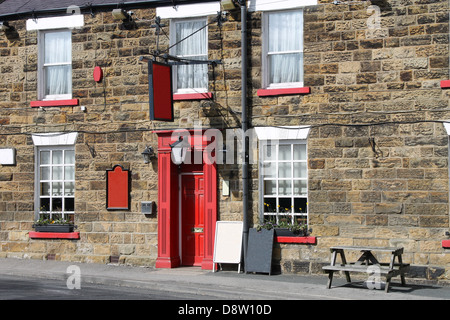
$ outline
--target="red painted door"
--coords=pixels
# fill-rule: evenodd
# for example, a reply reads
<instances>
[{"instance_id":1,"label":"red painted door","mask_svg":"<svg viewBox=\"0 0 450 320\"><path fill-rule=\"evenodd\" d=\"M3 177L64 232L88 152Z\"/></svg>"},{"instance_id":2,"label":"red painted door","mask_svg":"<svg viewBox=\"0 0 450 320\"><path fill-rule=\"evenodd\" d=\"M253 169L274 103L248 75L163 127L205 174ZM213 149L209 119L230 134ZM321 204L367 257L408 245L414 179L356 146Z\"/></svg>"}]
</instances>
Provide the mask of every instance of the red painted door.
<instances>
[{"instance_id":1,"label":"red painted door","mask_svg":"<svg viewBox=\"0 0 450 320\"><path fill-rule=\"evenodd\" d=\"M204 256L204 181L203 174L188 174L186 175L181 175L181 244L182 251L181 255L182 265L197 266L201 266Z\"/></svg>"}]
</instances>

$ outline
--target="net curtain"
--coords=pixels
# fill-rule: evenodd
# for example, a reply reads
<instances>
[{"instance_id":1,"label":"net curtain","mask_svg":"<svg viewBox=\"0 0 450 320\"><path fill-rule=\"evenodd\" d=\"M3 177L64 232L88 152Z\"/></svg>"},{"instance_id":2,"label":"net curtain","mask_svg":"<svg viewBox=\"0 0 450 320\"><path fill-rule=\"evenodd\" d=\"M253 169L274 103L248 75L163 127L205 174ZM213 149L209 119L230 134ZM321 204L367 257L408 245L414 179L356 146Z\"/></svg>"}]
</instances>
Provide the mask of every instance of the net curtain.
<instances>
[{"instance_id":1,"label":"net curtain","mask_svg":"<svg viewBox=\"0 0 450 320\"><path fill-rule=\"evenodd\" d=\"M301 68L303 57L303 18L302 11L289 11L285 12L269 13L268 34L269 38L268 43L269 68L270 72L269 81L271 84L282 83L303 82Z\"/></svg>"},{"instance_id":2,"label":"net curtain","mask_svg":"<svg viewBox=\"0 0 450 320\"><path fill-rule=\"evenodd\" d=\"M44 63L45 81L46 85L45 92L45 96L54 95L62 95L71 93L72 80L71 77L71 31L64 31L62 32L51 32L45 33L44 38L45 47L44 50Z\"/></svg>"},{"instance_id":3,"label":"net curtain","mask_svg":"<svg viewBox=\"0 0 450 320\"><path fill-rule=\"evenodd\" d=\"M184 22L176 23L176 42L178 43L176 46L176 55L179 57L183 57L195 60L207 60L207 29L205 27L207 21L188 21ZM203 64L197 64L193 65L181 65L177 67L177 89L204 89L208 87L207 82L207 65Z\"/></svg>"}]
</instances>

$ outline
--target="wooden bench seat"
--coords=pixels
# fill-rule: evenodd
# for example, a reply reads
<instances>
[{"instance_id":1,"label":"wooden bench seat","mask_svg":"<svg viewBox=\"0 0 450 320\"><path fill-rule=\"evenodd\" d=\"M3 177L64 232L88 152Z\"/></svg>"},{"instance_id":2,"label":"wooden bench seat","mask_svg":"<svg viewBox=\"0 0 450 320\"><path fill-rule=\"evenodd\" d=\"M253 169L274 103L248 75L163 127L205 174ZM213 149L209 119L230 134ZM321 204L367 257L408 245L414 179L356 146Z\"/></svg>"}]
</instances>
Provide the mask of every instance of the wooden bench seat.
<instances>
[{"instance_id":1,"label":"wooden bench seat","mask_svg":"<svg viewBox=\"0 0 450 320\"><path fill-rule=\"evenodd\" d=\"M382 265L384 264L378 265L365 265L345 264L347 265L324 266L322 270L335 271L344 271L355 272L368 273L375 269L369 268L375 266L379 267L380 274L385 275L390 274L393 276L398 275L401 269L406 273L409 269L409 264L404 264L401 266L398 264L395 265L393 269L390 269L389 265Z\"/></svg>"}]
</instances>

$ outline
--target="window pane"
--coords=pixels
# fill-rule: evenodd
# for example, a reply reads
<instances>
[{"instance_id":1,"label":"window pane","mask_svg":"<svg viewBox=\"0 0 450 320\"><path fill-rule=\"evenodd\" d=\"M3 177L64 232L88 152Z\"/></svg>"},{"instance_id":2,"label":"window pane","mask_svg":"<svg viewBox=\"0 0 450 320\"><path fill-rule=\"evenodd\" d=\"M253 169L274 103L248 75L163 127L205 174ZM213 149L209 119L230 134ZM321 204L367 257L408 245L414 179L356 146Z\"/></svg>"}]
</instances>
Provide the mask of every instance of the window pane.
<instances>
[{"instance_id":1,"label":"window pane","mask_svg":"<svg viewBox=\"0 0 450 320\"><path fill-rule=\"evenodd\" d=\"M64 211L66 211L73 212L74 210L74 198L65 198L65 206Z\"/></svg>"},{"instance_id":2,"label":"window pane","mask_svg":"<svg viewBox=\"0 0 450 320\"><path fill-rule=\"evenodd\" d=\"M291 160L291 145L280 145L279 148L279 154L278 159L281 160Z\"/></svg>"},{"instance_id":3,"label":"window pane","mask_svg":"<svg viewBox=\"0 0 450 320\"><path fill-rule=\"evenodd\" d=\"M276 180L265 180L264 183L264 194L267 195L276 195Z\"/></svg>"},{"instance_id":4,"label":"window pane","mask_svg":"<svg viewBox=\"0 0 450 320\"><path fill-rule=\"evenodd\" d=\"M67 196L74 196L74 182L65 182L64 185L64 195Z\"/></svg>"},{"instance_id":5,"label":"window pane","mask_svg":"<svg viewBox=\"0 0 450 320\"><path fill-rule=\"evenodd\" d=\"M46 86L45 95L56 95L69 94L73 91L71 90L72 82L71 65L64 65L62 66L49 66L45 67L45 72Z\"/></svg>"},{"instance_id":6,"label":"window pane","mask_svg":"<svg viewBox=\"0 0 450 320\"><path fill-rule=\"evenodd\" d=\"M55 212L55 211L58 212L62 212L62 198L53 198L52 203L52 211Z\"/></svg>"},{"instance_id":7,"label":"window pane","mask_svg":"<svg viewBox=\"0 0 450 320\"><path fill-rule=\"evenodd\" d=\"M291 198L280 198L279 201L279 208L278 212L282 214L290 214L292 211L292 202Z\"/></svg>"},{"instance_id":8,"label":"window pane","mask_svg":"<svg viewBox=\"0 0 450 320\"><path fill-rule=\"evenodd\" d=\"M175 47L176 55L180 56L193 55L207 55L206 43L207 45L207 35L206 28L200 29L206 25L206 21L202 21L194 21L180 22L176 23L176 41L177 45Z\"/></svg>"},{"instance_id":9,"label":"window pane","mask_svg":"<svg viewBox=\"0 0 450 320\"><path fill-rule=\"evenodd\" d=\"M302 42L302 11L291 11L289 12L278 12L269 14L269 24L268 28L269 38L269 52L292 51L300 51L303 45Z\"/></svg>"},{"instance_id":10,"label":"window pane","mask_svg":"<svg viewBox=\"0 0 450 320\"><path fill-rule=\"evenodd\" d=\"M40 168L41 172L40 180L50 180L50 167L42 167Z\"/></svg>"},{"instance_id":11,"label":"window pane","mask_svg":"<svg viewBox=\"0 0 450 320\"><path fill-rule=\"evenodd\" d=\"M264 198L264 212L267 213L276 213L276 198Z\"/></svg>"},{"instance_id":12,"label":"window pane","mask_svg":"<svg viewBox=\"0 0 450 320\"><path fill-rule=\"evenodd\" d=\"M292 181L290 180L279 180L278 183L278 194L281 195L291 195L292 193Z\"/></svg>"},{"instance_id":13,"label":"window pane","mask_svg":"<svg viewBox=\"0 0 450 320\"><path fill-rule=\"evenodd\" d=\"M290 162L286 162L284 163L280 162L279 164L278 162L278 177L281 178L290 178L291 176L291 164Z\"/></svg>"},{"instance_id":14,"label":"window pane","mask_svg":"<svg viewBox=\"0 0 450 320\"><path fill-rule=\"evenodd\" d=\"M294 177L297 178L307 178L307 167L305 162L295 162L293 163L294 171Z\"/></svg>"},{"instance_id":15,"label":"window pane","mask_svg":"<svg viewBox=\"0 0 450 320\"><path fill-rule=\"evenodd\" d=\"M52 154L52 163L53 165L58 164L62 164L62 157L63 151L61 150L54 150Z\"/></svg>"},{"instance_id":16,"label":"window pane","mask_svg":"<svg viewBox=\"0 0 450 320\"><path fill-rule=\"evenodd\" d=\"M75 222L74 215L75 214L65 214L64 216L66 220L71 221L73 223Z\"/></svg>"},{"instance_id":17,"label":"window pane","mask_svg":"<svg viewBox=\"0 0 450 320\"><path fill-rule=\"evenodd\" d=\"M50 151L41 151L40 154L40 163L41 165L50 164Z\"/></svg>"},{"instance_id":18,"label":"window pane","mask_svg":"<svg viewBox=\"0 0 450 320\"><path fill-rule=\"evenodd\" d=\"M298 215L300 216L295 216L294 218L295 222L299 225L307 224L307 217L304 215Z\"/></svg>"},{"instance_id":19,"label":"window pane","mask_svg":"<svg viewBox=\"0 0 450 320\"><path fill-rule=\"evenodd\" d=\"M47 212L45 211L50 211L50 199L48 198L41 198L40 201L40 205L39 210L42 211Z\"/></svg>"},{"instance_id":20,"label":"window pane","mask_svg":"<svg viewBox=\"0 0 450 320\"><path fill-rule=\"evenodd\" d=\"M67 164L74 164L75 162L75 154L73 150L66 150L64 154L64 163Z\"/></svg>"},{"instance_id":21,"label":"window pane","mask_svg":"<svg viewBox=\"0 0 450 320\"><path fill-rule=\"evenodd\" d=\"M41 190L40 195L43 196L50 196L50 183L46 182L42 182L44 183L41 183Z\"/></svg>"},{"instance_id":22,"label":"window pane","mask_svg":"<svg viewBox=\"0 0 450 320\"><path fill-rule=\"evenodd\" d=\"M53 180L62 180L62 173L63 167L59 166L60 167L53 167L52 181Z\"/></svg>"},{"instance_id":23,"label":"window pane","mask_svg":"<svg viewBox=\"0 0 450 320\"><path fill-rule=\"evenodd\" d=\"M263 168L263 172L262 173L265 179L266 178L276 178L276 163L274 162L267 162L262 164Z\"/></svg>"},{"instance_id":24,"label":"window pane","mask_svg":"<svg viewBox=\"0 0 450 320\"><path fill-rule=\"evenodd\" d=\"M70 30L65 32L49 32L45 33L45 40L44 38L45 46L45 50L44 54L45 58L45 64L54 63L64 63L71 62L71 34Z\"/></svg>"},{"instance_id":25,"label":"window pane","mask_svg":"<svg viewBox=\"0 0 450 320\"><path fill-rule=\"evenodd\" d=\"M67 180L74 180L75 178L74 167L70 166L66 166L65 168L64 179Z\"/></svg>"},{"instance_id":26,"label":"window pane","mask_svg":"<svg viewBox=\"0 0 450 320\"><path fill-rule=\"evenodd\" d=\"M301 66L303 65L303 61L302 54L298 53L292 54L282 54L270 55L269 59L270 71L270 77L269 79L270 83L281 83L302 82L303 80L301 77Z\"/></svg>"},{"instance_id":27,"label":"window pane","mask_svg":"<svg viewBox=\"0 0 450 320\"><path fill-rule=\"evenodd\" d=\"M62 184L63 183L59 182L54 183L56 182L52 183L52 195L55 196L62 196Z\"/></svg>"},{"instance_id":28,"label":"window pane","mask_svg":"<svg viewBox=\"0 0 450 320\"><path fill-rule=\"evenodd\" d=\"M295 144L293 145L294 151L294 160L306 160L306 144Z\"/></svg>"},{"instance_id":29,"label":"window pane","mask_svg":"<svg viewBox=\"0 0 450 320\"><path fill-rule=\"evenodd\" d=\"M203 65L197 64L199 65L182 65L177 67L177 89L190 88L208 88L207 81L207 65ZM205 57L197 57L196 60L206 60Z\"/></svg>"},{"instance_id":30,"label":"window pane","mask_svg":"<svg viewBox=\"0 0 450 320\"><path fill-rule=\"evenodd\" d=\"M294 194L297 195L303 194L307 194L307 184L306 180L294 180Z\"/></svg>"},{"instance_id":31,"label":"window pane","mask_svg":"<svg viewBox=\"0 0 450 320\"><path fill-rule=\"evenodd\" d=\"M297 213L307 213L307 199L305 198L295 198L294 201L294 212Z\"/></svg>"}]
</instances>

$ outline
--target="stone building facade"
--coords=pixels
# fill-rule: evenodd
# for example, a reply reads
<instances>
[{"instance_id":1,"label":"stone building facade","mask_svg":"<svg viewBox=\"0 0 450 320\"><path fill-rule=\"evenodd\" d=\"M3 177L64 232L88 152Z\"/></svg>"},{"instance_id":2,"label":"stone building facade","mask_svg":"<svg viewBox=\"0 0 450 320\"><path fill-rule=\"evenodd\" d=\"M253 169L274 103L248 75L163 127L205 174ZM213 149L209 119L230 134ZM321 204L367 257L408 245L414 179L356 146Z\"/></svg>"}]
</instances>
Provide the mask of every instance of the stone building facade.
<instances>
[{"instance_id":1,"label":"stone building facade","mask_svg":"<svg viewBox=\"0 0 450 320\"><path fill-rule=\"evenodd\" d=\"M172 186L193 173L205 175L203 192L214 199L208 205L209 241L204 249L209 263L190 263L210 268L214 221L243 221L242 163L224 163L201 169L184 165L178 167L163 160L170 155L171 132L184 128L193 137L211 128L236 133L241 127L241 88L247 85L248 126L255 130L255 144L250 153L254 160L249 167L249 226L256 226L284 207L306 221L312 232L307 243L275 242L273 268L284 273L319 273L323 264L329 262L329 247L335 245L400 246L405 248L404 261L413 265L411 276L429 279L450 280L450 255L446 233L449 229L449 129L446 122L450 117L449 100L446 82L449 78L449 14L447 1L299 1L286 1L287 7L273 6L267 1L248 1L247 28L247 82L243 82L241 71L241 18L238 10L218 15L215 2L203 12L171 7L158 8L149 1L147 8L124 4L132 19L124 22L114 18L110 9L94 3L91 7L81 6L81 18L74 18L70 27L62 23L60 28L71 32L71 97L46 100L42 75L47 65L43 60L42 35L56 27L45 25L46 18L67 17L63 10L50 15L35 9L19 16L3 2L0 6L0 21L8 21L8 29L0 33L0 149L14 152L14 164L3 162L0 168L0 256L102 263L116 262L134 265L174 267L184 263L177 253L183 250L182 236L172 237L183 227L179 201L183 196L171 188L161 204L167 180ZM222 62L207 66L207 91L201 92L189 91L174 95L174 122L151 121L149 113L149 81L147 63L139 60L157 50L166 54L175 43L175 22L201 19L206 24L207 59ZM293 51L303 59L296 85L270 87L268 41L270 13L280 11L300 14L302 46ZM33 224L45 211L66 210L77 226L77 239L35 238ZM117 165L130 172L129 209L107 210L107 172ZM44 168L61 166L57 162L47 163L44 156L57 157L59 153L68 159L62 165L69 176L59 179L45 179ZM265 153L272 145L280 157L285 146L302 156L275 160ZM44 183L50 183L53 193L58 182L65 184L61 195L47 196ZM152 146L158 156L145 164L141 154L147 146ZM158 202L155 214L143 214L141 204L148 201ZM103 79L97 82L92 75L95 67L102 67ZM287 180L280 168L288 162L293 174ZM265 173L272 165L276 166L276 173ZM289 180L292 186L282 190L282 184ZM205 153L204 140L197 149ZM57 207L58 201L64 202L64 209ZM170 219L181 219L168 226Z\"/></svg>"}]
</instances>

